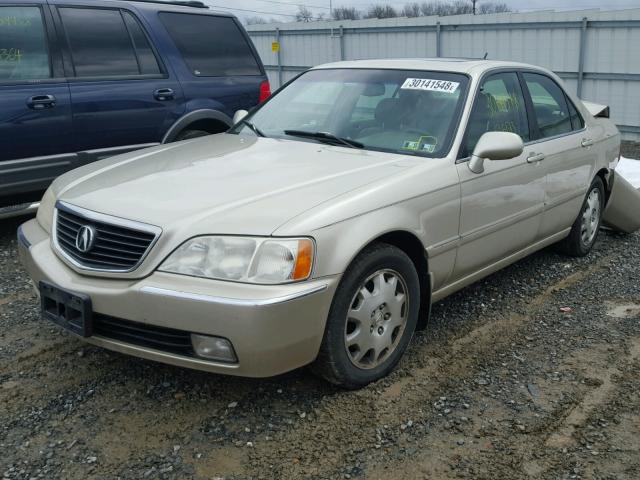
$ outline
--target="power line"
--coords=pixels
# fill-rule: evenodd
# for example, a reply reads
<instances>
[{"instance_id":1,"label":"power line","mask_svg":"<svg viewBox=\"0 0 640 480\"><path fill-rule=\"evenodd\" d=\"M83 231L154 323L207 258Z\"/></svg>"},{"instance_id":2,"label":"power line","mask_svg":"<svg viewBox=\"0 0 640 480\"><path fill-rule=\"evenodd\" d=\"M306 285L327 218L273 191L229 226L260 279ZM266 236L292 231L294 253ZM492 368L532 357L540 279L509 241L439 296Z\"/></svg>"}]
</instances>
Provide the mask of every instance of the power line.
<instances>
[{"instance_id":1,"label":"power line","mask_svg":"<svg viewBox=\"0 0 640 480\"><path fill-rule=\"evenodd\" d=\"M292 6L298 6L310 8L324 9L329 10L330 8L331 7L323 6L298 3L291 3L282 1L274 0L257 0L255 1L260 1L268 3L278 4Z\"/></svg>"},{"instance_id":2,"label":"power line","mask_svg":"<svg viewBox=\"0 0 640 480\"><path fill-rule=\"evenodd\" d=\"M289 14L273 12L269 12L249 9L237 8L222 6L211 4L214 9L223 9L228 10L245 12L262 14L269 15L284 16L296 18L296 14Z\"/></svg>"}]
</instances>

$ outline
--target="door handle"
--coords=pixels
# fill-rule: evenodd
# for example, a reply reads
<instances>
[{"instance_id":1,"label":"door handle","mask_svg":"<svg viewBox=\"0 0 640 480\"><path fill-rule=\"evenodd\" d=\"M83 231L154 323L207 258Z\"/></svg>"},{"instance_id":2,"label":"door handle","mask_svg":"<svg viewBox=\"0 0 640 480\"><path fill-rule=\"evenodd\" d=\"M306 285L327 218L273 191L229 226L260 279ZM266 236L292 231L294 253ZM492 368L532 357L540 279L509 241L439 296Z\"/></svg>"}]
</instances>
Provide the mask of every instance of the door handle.
<instances>
[{"instance_id":1,"label":"door handle","mask_svg":"<svg viewBox=\"0 0 640 480\"><path fill-rule=\"evenodd\" d=\"M52 95L39 95L28 98L27 102L27 106L32 109L36 110L40 110L55 107L56 103L56 98Z\"/></svg>"},{"instance_id":2,"label":"door handle","mask_svg":"<svg viewBox=\"0 0 640 480\"><path fill-rule=\"evenodd\" d=\"M175 93L173 89L169 88L162 88L154 91L153 95L156 100L161 101L165 101L174 99L175 95Z\"/></svg>"},{"instance_id":3,"label":"door handle","mask_svg":"<svg viewBox=\"0 0 640 480\"><path fill-rule=\"evenodd\" d=\"M594 141L592 139L588 139L586 138L582 140L581 145L583 148L587 148L592 146L594 145Z\"/></svg>"},{"instance_id":4,"label":"door handle","mask_svg":"<svg viewBox=\"0 0 640 480\"><path fill-rule=\"evenodd\" d=\"M527 163L536 163L544 160L546 157L544 154L540 153L539 154L531 153L527 159Z\"/></svg>"}]
</instances>

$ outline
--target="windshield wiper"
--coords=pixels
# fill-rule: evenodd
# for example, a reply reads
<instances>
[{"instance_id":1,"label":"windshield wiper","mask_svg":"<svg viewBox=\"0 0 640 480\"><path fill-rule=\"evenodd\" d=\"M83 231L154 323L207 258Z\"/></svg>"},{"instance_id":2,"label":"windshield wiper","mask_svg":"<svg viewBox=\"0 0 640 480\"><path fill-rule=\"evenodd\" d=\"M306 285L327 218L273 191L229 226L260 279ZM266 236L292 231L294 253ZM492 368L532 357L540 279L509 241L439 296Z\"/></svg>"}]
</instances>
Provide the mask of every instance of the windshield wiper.
<instances>
[{"instance_id":1,"label":"windshield wiper","mask_svg":"<svg viewBox=\"0 0 640 480\"><path fill-rule=\"evenodd\" d=\"M360 149L364 148L364 144L361 143L354 140L339 137L329 132L313 132L298 130L285 130L284 132L286 135L318 139L318 140L332 143L336 143L352 148L356 148Z\"/></svg>"},{"instance_id":2,"label":"windshield wiper","mask_svg":"<svg viewBox=\"0 0 640 480\"><path fill-rule=\"evenodd\" d=\"M245 119L241 119L239 123L245 125L253 131L257 136L262 137L266 137L266 136L259 128L249 121Z\"/></svg>"}]
</instances>

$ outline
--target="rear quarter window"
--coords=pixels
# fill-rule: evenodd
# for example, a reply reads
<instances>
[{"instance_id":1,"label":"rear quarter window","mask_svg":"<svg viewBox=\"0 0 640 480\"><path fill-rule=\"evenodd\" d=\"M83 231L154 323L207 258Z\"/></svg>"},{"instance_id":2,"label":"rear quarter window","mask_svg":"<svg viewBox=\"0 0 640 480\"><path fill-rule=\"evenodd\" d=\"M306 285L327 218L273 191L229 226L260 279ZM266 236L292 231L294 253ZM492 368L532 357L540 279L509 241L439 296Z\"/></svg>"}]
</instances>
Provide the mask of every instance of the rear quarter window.
<instances>
[{"instance_id":1,"label":"rear quarter window","mask_svg":"<svg viewBox=\"0 0 640 480\"><path fill-rule=\"evenodd\" d=\"M207 15L160 12L160 18L180 52L187 66L195 76L202 77L236 76L261 75L261 70L245 37L236 23L232 18Z\"/></svg>"}]
</instances>

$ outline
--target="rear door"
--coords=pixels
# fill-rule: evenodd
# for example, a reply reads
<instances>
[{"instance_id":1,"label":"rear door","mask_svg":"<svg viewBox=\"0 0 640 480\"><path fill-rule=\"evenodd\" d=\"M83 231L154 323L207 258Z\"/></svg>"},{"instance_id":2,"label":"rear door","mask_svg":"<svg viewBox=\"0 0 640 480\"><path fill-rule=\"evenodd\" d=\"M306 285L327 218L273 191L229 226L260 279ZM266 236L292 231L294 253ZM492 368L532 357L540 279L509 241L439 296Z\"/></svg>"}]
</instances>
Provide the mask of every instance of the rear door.
<instances>
[{"instance_id":1,"label":"rear door","mask_svg":"<svg viewBox=\"0 0 640 480\"><path fill-rule=\"evenodd\" d=\"M523 72L522 76L533 113L533 141L526 146L526 152L538 159L546 173L545 200L545 208L540 233L541 238L552 236L571 226L574 222L579 212L591 180L593 168L596 162L596 151L592 146L594 142L588 138L584 120L558 83L548 76L538 72Z\"/></svg>"},{"instance_id":2,"label":"rear door","mask_svg":"<svg viewBox=\"0 0 640 480\"><path fill-rule=\"evenodd\" d=\"M74 161L69 89L62 70L48 8L35 2L13 2L0 5L0 204L15 203L24 200L18 194L34 194L45 189L53 178L66 170ZM25 201L35 199L24 197Z\"/></svg>"},{"instance_id":3,"label":"rear door","mask_svg":"<svg viewBox=\"0 0 640 480\"><path fill-rule=\"evenodd\" d=\"M249 38L235 18L227 16L170 12L160 12L159 17L180 54L182 60L175 62L175 68L180 70L180 80L188 101L199 102L200 108L210 108L220 111L231 118L238 109L248 110L259 103L260 85L267 80L263 68Z\"/></svg>"},{"instance_id":4,"label":"rear door","mask_svg":"<svg viewBox=\"0 0 640 480\"><path fill-rule=\"evenodd\" d=\"M130 10L117 8L58 5L56 9L58 23L66 38L66 58L69 71L69 82L73 107L73 122L76 138L76 148L88 161L160 142L164 133L184 110L181 87L173 74L160 59L140 19Z\"/></svg>"}]
</instances>

